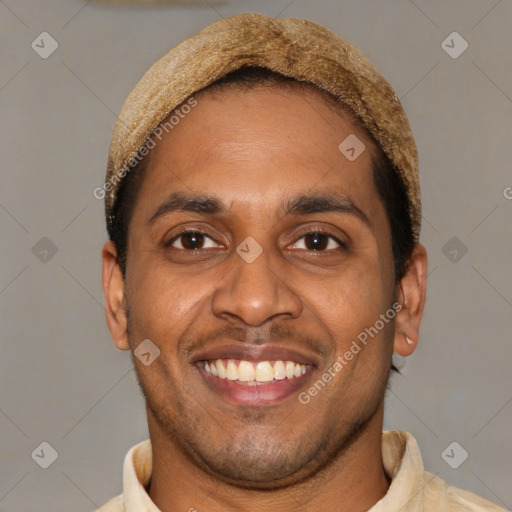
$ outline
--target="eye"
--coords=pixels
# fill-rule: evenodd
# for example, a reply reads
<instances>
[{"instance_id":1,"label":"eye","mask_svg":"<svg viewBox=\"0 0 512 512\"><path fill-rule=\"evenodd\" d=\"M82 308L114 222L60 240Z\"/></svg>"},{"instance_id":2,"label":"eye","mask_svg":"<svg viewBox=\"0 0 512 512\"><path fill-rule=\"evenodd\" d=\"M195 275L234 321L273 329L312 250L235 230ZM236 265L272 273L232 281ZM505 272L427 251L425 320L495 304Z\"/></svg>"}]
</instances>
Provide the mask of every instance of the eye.
<instances>
[{"instance_id":1,"label":"eye","mask_svg":"<svg viewBox=\"0 0 512 512\"><path fill-rule=\"evenodd\" d=\"M215 247L215 241L211 237L206 234L196 230L192 230L188 231L184 231L178 234L166 243L166 247L172 247L177 249L189 251L205 249Z\"/></svg>"},{"instance_id":2,"label":"eye","mask_svg":"<svg viewBox=\"0 0 512 512\"><path fill-rule=\"evenodd\" d=\"M302 250L317 251L323 252L327 250L332 250L341 247L345 247L345 244L329 233L318 231L312 231L303 234L293 246L292 244L292 248L297 248Z\"/></svg>"}]
</instances>

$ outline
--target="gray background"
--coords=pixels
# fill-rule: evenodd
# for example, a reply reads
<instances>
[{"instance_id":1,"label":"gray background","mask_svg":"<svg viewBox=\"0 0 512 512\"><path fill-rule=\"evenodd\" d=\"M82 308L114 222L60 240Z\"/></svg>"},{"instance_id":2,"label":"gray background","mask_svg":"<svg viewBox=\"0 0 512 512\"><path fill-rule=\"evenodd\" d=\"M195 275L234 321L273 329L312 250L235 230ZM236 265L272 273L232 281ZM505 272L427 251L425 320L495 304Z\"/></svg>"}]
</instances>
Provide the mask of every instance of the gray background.
<instances>
[{"instance_id":1,"label":"gray background","mask_svg":"<svg viewBox=\"0 0 512 512\"><path fill-rule=\"evenodd\" d=\"M89 511L121 491L122 460L129 447L147 437L145 412L128 353L115 350L105 325L100 277L100 249L106 238L102 203L92 196L93 189L102 184L112 128L125 97L148 67L173 46L219 18L250 11L281 17L303 17L319 22L358 46L394 86L409 116L419 148L424 209L422 240L429 252L428 299L419 348L395 379L388 395L385 428L409 430L418 440L427 469L456 485L467 488L507 508L512 508L512 395L510 367L512 362L512 199L511 163L512 159L512 4L510 0L276 1L236 1L192 7L126 7L75 0L0 0L0 106L1 110L0 265L1 350L0 363L0 511ZM30 46L42 31L48 31L60 46L49 58L42 59ZM458 469L451 469L440 454L455 440L470 454ZM45 440L59 453L50 468L42 470L30 455ZM467 50L455 60L440 45L455 30L470 44ZM454 458L461 457L461 448L455 447Z\"/></svg>"}]
</instances>

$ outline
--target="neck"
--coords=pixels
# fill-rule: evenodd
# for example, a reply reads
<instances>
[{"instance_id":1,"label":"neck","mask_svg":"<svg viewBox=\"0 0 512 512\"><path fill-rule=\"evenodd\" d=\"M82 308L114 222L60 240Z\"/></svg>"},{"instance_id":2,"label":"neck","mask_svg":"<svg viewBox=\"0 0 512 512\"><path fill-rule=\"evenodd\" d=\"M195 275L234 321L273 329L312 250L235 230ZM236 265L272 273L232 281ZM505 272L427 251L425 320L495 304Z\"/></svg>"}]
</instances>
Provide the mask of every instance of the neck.
<instances>
[{"instance_id":1,"label":"neck","mask_svg":"<svg viewBox=\"0 0 512 512\"><path fill-rule=\"evenodd\" d=\"M148 493L155 505L163 512L187 511L232 512L245 512L279 510L283 512L295 512L298 507L309 510L356 512L367 511L385 495L391 482L384 471L382 459L382 434L383 404L357 439L325 468L305 480L274 490L259 490L239 488L218 479L202 470L182 452L175 442L164 435L148 408L148 423L153 452L153 470Z\"/></svg>"}]
</instances>

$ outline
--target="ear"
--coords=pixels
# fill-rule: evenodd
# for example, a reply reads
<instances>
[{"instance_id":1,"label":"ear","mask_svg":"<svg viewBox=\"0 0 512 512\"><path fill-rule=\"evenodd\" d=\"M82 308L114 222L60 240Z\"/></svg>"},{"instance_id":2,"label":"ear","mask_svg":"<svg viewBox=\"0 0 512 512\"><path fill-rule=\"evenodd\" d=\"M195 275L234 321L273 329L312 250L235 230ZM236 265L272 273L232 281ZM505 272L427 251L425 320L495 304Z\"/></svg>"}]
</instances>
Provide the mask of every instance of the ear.
<instances>
[{"instance_id":1,"label":"ear","mask_svg":"<svg viewBox=\"0 0 512 512\"><path fill-rule=\"evenodd\" d=\"M105 301L105 308L106 320L114 345L121 350L129 350L129 346L127 332L127 326L126 305L124 299L124 281L121 270L119 265L117 249L112 241L107 241L103 247L102 252L102 283Z\"/></svg>"},{"instance_id":2,"label":"ear","mask_svg":"<svg viewBox=\"0 0 512 512\"><path fill-rule=\"evenodd\" d=\"M417 347L419 336L419 329L424 309L426 297L427 257L427 253L425 247L421 244L417 243L414 247L409 261L407 270L400 282L398 286L398 294L397 301L402 305L402 309L396 314L395 328L394 351L398 354L405 357L411 355Z\"/></svg>"}]
</instances>

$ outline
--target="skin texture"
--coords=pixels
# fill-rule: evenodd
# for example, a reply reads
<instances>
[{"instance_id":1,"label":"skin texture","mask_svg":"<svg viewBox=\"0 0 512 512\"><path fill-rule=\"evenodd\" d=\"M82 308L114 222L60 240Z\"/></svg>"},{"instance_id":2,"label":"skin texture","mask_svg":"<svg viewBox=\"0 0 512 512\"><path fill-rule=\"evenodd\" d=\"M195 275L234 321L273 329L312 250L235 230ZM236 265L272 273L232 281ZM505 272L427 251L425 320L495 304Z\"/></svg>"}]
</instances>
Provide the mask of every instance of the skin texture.
<instances>
[{"instance_id":1,"label":"skin texture","mask_svg":"<svg viewBox=\"0 0 512 512\"><path fill-rule=\"evenodd\" d=\"M153 149L130 224L126 281L122 277L114 244L107 242L102 252L107 322L116 347L132 351L148 337L162 352L148 367L133 358L146 403L154 460L149 496L163 512L190 509L215 511L318 510L366 511L386 494L390 482L382 467L381 444L384 398L393 351L406 357L415 350L425 300L426 252L421 243L415 246L408 271L399 284L394 283L389 223L372 179L370 155L374 148L372 141L329 105L318 91L300 92L282 88L259 87L246 91L230 88L196 94L198 105ZM246 405L231 402L208 386L196 363L199 353L229 343L246 348L277 346L298 351L312 363L301 389L272 404ZM309 389L350 347L353 340L396 303L403 309L305 406L298 401L299 392ZM363 212L367 221L348 211L284 215L286 201L303 194L336 196L348 200ZM169 213L149 222L162 203L173 193L214 196L224 203L227 210L216 214L181 211ZM337 148L350 133L365 143L367 149L352 163ZM250 235L264 250L256 260L248 264L235 250ZM208 235L198 241L200 250L186 250L190 238L176 236L189 227ZM316 246L309 233L316 229L327 233Z\"/></svg>"}]
</instances>

